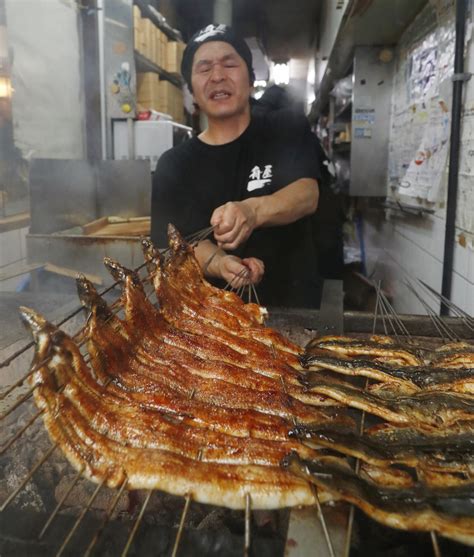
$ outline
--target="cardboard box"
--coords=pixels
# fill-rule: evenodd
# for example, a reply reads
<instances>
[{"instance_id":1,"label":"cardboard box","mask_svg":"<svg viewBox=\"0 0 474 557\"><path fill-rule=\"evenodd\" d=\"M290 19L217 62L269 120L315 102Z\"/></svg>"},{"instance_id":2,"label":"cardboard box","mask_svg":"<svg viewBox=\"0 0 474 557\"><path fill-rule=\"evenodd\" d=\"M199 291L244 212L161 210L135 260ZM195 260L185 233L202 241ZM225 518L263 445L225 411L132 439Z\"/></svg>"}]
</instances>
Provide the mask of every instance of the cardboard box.
<instances>
[{"instance_id":1,"label":"cardboard box","mask_svg":"<svg viewBox=\"0 0 474 557\"><path fill-rule=\"evenodd\" d=\"M184 118L183 95L181 90L168 81L163 80L159 82L159 101L157 110L171 115L174 120L178 122L183 122Z\"/></svg>"},{"instance_id":2,"label":"cardboard box","mask_svg":"<svg viewBox=\"0 0 474 557\"><path fill-rule=\"evenodd\" d=\"M161 30L156 27L155 28L155 59L154 61L156 65L161 67Z\"/></svg>"},{"instance_id":3,"label":"cardboard box","mask_svg":"<svg viewBox=\"0 0 474 557\"><path fill-rule=\"evenodd\" d=\"M157 74L153 72L147 72L143 73L137 73L137 102L140 104L145 104L151 102L159 102L160 96L160 90L159 79Z\"/></svg>"},{"instance_id":4,"label":"cardboard box","mask_svg":"<svg viewBox=\"0 0 474 557\"><path fill-rule=\"evenodd\" d=\"M141 16L141 12L139 7L135 5L133 7L133 24L134 28L137 27L139 27Z\"/></svg>"},{"instance_id":5,"label":"cardboard box","mask_svg":"<svg viewBox=\"0 0 474 557\"><path fill-rule=\"evenodd\" d=\"M167 50L166 54L167 58L166 65L166 69L171 73L180 73L181 63L184 50L186 45L180 41L171 41L167 43Z\"/></svg>"},{"instance_id":6,"label":"cardboard box","mask_svg":"<svg viewBox=\"0 0 474 557\"><path fill-rule=\"evenodd\" d=\"M137 37L136 46L137 49L143 56L147 57L147 41L146 43L147 29L149 20L141 18L138 24L138 28L136 32Z\"/></svg>"},{"instance_id":7,"label":"cardboard box","mask_svg":"<svg viewBox=\"0 0 474 557\"><path fill-rule=\"evenodd\" d=\"M142 19L142 26L144 37L144 41L143 45L144 49L142 53L147 59L151 60L154 55L153 42L153 38L155 31L155 27L151 20L147 19Z\"/></svg>"},{"instance_id":8,"label":"cardboard box","mask_svg":"<svg viewBox=\"0 0 474 557\"><path fill-rule=\"evenodd\" d=\"M166 70L167 68L167 50L168 38L163 31L162 33L161 31L161 50L160 67L161 67Z\"/></svg>"}]
</instances>

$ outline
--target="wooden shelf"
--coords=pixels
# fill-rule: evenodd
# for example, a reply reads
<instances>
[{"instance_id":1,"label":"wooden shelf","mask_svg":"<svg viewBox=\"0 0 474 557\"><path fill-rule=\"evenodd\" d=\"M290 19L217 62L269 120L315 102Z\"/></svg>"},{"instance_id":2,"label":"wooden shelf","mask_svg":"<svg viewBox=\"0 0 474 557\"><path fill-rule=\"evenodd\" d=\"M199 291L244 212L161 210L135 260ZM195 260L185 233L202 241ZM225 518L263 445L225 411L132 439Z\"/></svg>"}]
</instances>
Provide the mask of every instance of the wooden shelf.
<instances>
[{"instance_id":1,"label":"wooden shelf","mask_svg":"<svg viewBox=\"0 0 474 557\"><path fill-rule=\"evenodd\" d=\"M176 30L172 28L166 23L160 20L149 7L149 3L145 0L134 0L134 4L139 7L143 17L145 17L149 19L168 36L168 38L175 41L182 40L181 34Z\"/></svg>"},{"instance_id":2,"label":"wooden shelf","mask_svg":"<svg viewBox=\"0 0 474 557\"><path fill-rule=\"evenodd\" d=\"M182 87L183 83L182 77L178 74L173 74L165 70L148 59L136 50L134 52L137 72L153 72L158 74L162 78L170 82L177 87L180 88Z\"/></svg>"}]
</instances>

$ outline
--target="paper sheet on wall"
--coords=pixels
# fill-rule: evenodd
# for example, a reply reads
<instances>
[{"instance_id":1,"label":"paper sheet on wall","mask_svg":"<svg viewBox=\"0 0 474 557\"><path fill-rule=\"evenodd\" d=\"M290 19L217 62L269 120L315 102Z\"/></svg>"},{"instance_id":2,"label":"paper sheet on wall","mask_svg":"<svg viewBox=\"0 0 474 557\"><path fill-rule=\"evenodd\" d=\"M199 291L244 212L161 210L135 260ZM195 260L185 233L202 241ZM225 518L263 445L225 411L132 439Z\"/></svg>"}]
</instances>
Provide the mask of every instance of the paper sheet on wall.
<instances>
[{"instance_id":1,"label":"paper sheet on wall","mask_svg":"<svg viewBox=\"0 0 474 557\"><path fill-rule=\"evenodd\" d=\"M440 97L436 97L430 100L428 111L428 120L424 128L424 133L416 153L413 154L407 170L399 185L399 191L407 196L425 199L430 202L435 202L439 197L442 184L443 172L446 165L449 145L450 123L450 114L448 104Z\"/></svg>"},{"instance_id":2,"label":"paper sheet on wall","mask_svg":"<svg viewBox=\"0 0 474 557\"><path fill-rule=\"evenodd\" d=\"M450 112L452 89L451 79L454 56L454 4L452 0L430 0L438 23L434 28L427 9L424 18L419 19L418 28L415 24L410 35L400 41L399 61L394 80L393 109L391 127L389 166L389 176L392 192L413 198L414 202L439 202L444 197L442 193L449 150Z\"/></svg>"}]
</instances>

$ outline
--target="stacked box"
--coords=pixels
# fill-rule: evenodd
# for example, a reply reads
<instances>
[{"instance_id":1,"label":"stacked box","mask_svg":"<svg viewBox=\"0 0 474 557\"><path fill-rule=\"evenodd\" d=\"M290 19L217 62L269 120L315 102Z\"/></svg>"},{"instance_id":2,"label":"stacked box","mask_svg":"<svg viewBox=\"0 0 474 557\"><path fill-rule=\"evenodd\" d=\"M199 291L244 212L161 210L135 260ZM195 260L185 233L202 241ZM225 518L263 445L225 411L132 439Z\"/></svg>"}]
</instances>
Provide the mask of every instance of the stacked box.
<instances>
[{"instance_id":1,"label":"stacked box","mask_svg":"<svg viewBox=\"0 0 474 557\"><path fill-rule=\"evenodd\" d=\"M150 21L145 18L141 18L139 21L138 27L135 33L135 41L134 39L135 47L139 53L148 58L147 37L147 28L148 26L147 21Z\"/></svg>"},{"instance_id":2,"label":"stacked box","mask_svg":"<svg viewBox=\"0 0 474 557\"><path fill-rule=\"evenodd\" d=\"M155 26L150 19L144 19L144 32L145 36L144 43L144 52L142 53L148 60L152 60L154 56L154 46Z\"/></svg>"},{"instance_id":3,"label":"stacked box","mask_svg":"<svg viewBox=\"0 0 474 557\"><path fill-rule=\"evenodd\" d=\"M160 64L158 65L164 69L166 69L167 63L167 52L168 38L164 32L161 32L161 53Z\"/></svg>"},{"instance_id":4,"label":"stacked box","mask_svg":"<svg viewBox=\"0 0 474 557\"><path fill-rule=\"evenodd\" d=\"M137 73L137 103L144 108L153 108L156 110L155 106L159 104L160 100L160 88L158 75L153 72L147 72L143 73Z\"/></svg>"},{"instance_id":5,"label":"stacked box","mask_svg":"<svg viewBox=\"0 0 474 557\"><path fill-rule=\"evenodd\" d=\"M139 7L134 5L133 8L133 24L134 30L138 28L140 24L141 16L141 12Z\"/></svg>"},{"instance_id":6,"label":"stacked box","mask_svg":"<svg viewBox=\"0 0 474 557\"><path fill-rule=\"evenodd\" d=\"M178 41L171 41L167 43L166 60L166 69L171 73L179 73L180 71L181 62L185 46L184 42Z\"/></svg>"},{"instance_id":7,"label":"stacked box","mask_svg":"<svg viewBox=\"0 0 474 557\"><path fill-rule=\"evenodd\" d=\"M181 90L168 81L159 81L159 96L160 100L159 107L159 111L171 115L174 120L178 122L183 122L184 118L183 99L183 94Z\"/></svg>"},{"instance_id":8,"label":"stacked box","mask_svg":"<svg viewBox=\"0 0 474 557\"><path fill-rule=\"evenodd\" d=\"M161 32L159 28L155 27L154 42L154 56L153 61L156 65L160 66L161 54L161 41L160 34Z\"/></svg>"}]
</instances>

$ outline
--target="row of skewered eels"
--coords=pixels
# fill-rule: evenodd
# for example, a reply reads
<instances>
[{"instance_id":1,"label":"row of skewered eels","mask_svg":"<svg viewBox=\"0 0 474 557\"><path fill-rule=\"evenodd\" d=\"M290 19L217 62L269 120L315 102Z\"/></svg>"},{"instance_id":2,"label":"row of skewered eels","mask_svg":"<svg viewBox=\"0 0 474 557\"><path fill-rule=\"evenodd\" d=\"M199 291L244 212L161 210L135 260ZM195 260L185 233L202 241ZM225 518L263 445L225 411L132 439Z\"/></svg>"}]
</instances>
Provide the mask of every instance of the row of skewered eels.
<instances>
[{"instance_id":1,"label":"row of skewered eels","mask_svg":"<svg viewBox=\"0 0 474 557\"><path fill-rule=\"evenodd\" d=\"M122 319L111 309L83 276L78 279L79 296L90 315L80 334L71 338L31 309L21 308L21 315L37 342L31 379L36 405L43 410L43 422L53 443L57 444L71 464L93 482L130 489L160 489L176 495L190 495L194 501L244 509L248 495L255 510L315 504L316 492L321 502L342 500L352 503L383 524L407 530L435 531L455 540L474 546L474 348L467 344L450 344L432 352L400 345L388 337L375 336L365 340L348 337L315 338L304 350L264 324L266 310L257 304L246 304L234 293L212 287L203 277L192 248L170 224L168 253L164 256L147 241L143 241L145 258L159 307L150 303L138 274L107 258L104 263L121 286ZM378 423L361 432L347 407L356 408L378 418ZM356 386L348 376L364 377L365 386ZM356 474L351 457L360 459L360 469ZM84 342L88 353L85 357L79 348Z\"/></svg>"}]
</instances>

